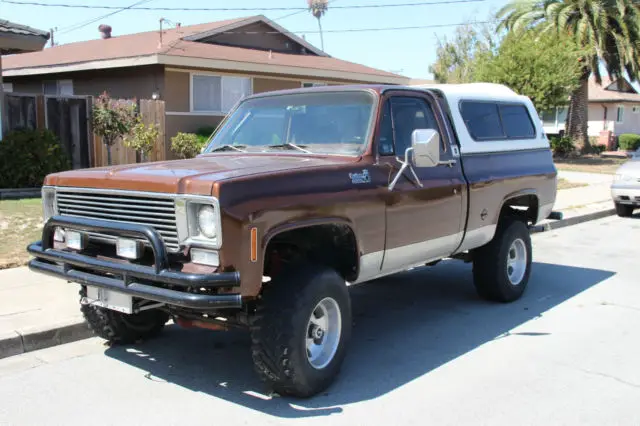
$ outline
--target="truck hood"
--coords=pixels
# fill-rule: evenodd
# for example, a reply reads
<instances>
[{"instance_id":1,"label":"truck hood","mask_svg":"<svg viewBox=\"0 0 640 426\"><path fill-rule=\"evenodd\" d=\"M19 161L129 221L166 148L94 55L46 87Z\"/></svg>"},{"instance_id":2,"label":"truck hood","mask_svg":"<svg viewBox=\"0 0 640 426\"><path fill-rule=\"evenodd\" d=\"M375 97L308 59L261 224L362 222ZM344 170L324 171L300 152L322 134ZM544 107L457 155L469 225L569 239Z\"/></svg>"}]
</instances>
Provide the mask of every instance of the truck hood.
<instances>
[{"instance_id":1,"label":"truck hood","mask_svg":"<svg viewBox=\"0 0 640 426\"><path fill-rule=\"evenodd\" d=\"M268 174L301 168L334 166L340 164L355 162L360 158L346 157L330 157L313 155L281 154L251 154L217 153L189 159L75 170L52 174L45 181L46 185L144 191L170 193L186 193L196 195L211 195L214 183L225 180L252 175Z\"/></svg>"}]
</instances>

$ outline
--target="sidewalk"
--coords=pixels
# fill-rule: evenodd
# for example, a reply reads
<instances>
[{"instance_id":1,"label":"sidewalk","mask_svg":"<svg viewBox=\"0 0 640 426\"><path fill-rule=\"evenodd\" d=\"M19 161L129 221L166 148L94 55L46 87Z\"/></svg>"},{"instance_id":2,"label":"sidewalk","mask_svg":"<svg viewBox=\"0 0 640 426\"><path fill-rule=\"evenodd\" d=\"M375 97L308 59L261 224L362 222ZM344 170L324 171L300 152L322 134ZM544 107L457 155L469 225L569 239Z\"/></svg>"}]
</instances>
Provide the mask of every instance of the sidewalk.
<instances>
[{"instance_id":1,"label":"sidewalk","mask_svg":"<svg viewBox=\"0 0 640 426\"><path fill-rule=\"evenodd\" d=\"M79 308L79 285L31 272L25 267L0 270L0 358L14 355L86 338L92 335L82 318ZM547 231L565 226L614 214L609 188L612 176L569 172L560 172L560 177L571 181L588 183L588 186L558 191L554 211L561 211L564 216L563 220L546 220L541 223Z\"/></svg>"}]
</instances>

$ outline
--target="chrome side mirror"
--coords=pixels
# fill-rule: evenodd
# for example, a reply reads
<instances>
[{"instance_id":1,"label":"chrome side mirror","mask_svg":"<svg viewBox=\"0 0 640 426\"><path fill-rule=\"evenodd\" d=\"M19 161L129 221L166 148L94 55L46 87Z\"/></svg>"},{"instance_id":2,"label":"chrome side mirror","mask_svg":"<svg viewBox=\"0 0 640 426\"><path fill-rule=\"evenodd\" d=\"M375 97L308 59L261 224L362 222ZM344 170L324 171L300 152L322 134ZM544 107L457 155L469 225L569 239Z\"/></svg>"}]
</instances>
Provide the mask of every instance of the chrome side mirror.
<instances>
[{"instance_id":1,"label":"chrome side mirror","mask_svg":"<svg viewBox=\"0 0 640 426\"><path fill-rule=\"evenodd\" d=\"M412 134L412 145L414 157L414 164L418 167L434 167L440 164L440 140L439 133L433 129L415 129Z\"/></svg>"}]
</instances>

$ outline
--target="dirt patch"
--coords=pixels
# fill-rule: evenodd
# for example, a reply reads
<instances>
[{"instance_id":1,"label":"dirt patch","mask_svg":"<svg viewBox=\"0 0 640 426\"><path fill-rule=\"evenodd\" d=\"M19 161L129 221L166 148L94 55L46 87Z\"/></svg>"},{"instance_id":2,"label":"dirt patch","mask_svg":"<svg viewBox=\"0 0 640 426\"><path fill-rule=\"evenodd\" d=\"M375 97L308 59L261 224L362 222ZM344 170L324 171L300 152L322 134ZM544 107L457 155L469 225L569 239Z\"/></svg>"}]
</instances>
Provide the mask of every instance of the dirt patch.
<instances>
[{"instance_id":1,"label":"dirt patch","mask_svg":"<svg viewBox=\"0 0 640 426\"><path fill-rule=\"evenodd\" d=\"M577 158L555 158L554 161L557 169L559 170L591 173L614 174L619 167L629 159L609 158L603 158L599 156L589 156L585 155Z\"/></svg>"},{"instance_id":2,"label":"dirt patch","mask_svg":"<svg viewBox=\"0 0 640 426\"><path fill-rule=\"evenodd\" d=\"M42 220L42 205L40 199L25 199L23 200L4 200L0 201L0 269L4 269L23 265L31 258L26 249L27 245L40 239L43 225Z\"/></svg>"},{"instance_id":3,"label":"dirt patch","mask_svg":"<svg viewBox=\"0 0 640 426\"><path fill-rule=\"evenodd\" d=\"M569 189L579 187L588 186L586 185L588 184L584 183L571 182L565 179L561 178L559 178L557 184L557 188L558 190Z\"/></svg>"}]
</instances>

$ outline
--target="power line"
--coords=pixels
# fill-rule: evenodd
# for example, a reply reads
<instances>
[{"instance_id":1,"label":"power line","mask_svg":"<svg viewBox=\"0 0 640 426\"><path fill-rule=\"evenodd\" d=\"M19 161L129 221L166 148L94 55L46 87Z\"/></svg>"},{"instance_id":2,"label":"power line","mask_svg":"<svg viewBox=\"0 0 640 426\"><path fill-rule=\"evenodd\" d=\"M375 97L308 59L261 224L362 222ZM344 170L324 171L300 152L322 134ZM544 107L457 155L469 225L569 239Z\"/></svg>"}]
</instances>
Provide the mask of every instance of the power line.
<instances>
[{"instance_id":1,"label":"power line","mask_svg":"<svg viewBox=\"0 0 640 426\"><path fill-rule=\"evenodd\" d=\"M117 10L113 12L92 18L87 21L83 21L63 28L59 33L61 35L74 31L87 26L91 24L99 21L103 19L116 14L130 9L141 4L147 3L154 0L140 0L126 7L121 7Z\"/></svg>"},{"instance_id":2,"label":"power line","mask_svg":"<svg viewBox=\"0 0 640 426\"><path fill-rule=\"evenodd\" d=\"M307 11L309 8L293 7L270 7L236 8L194 8L172 7L149 7L131 6L127 7L103 5L69 4L65 3L44 3L32 1L2 0L3 3L18 5L24 5L46 7L73 8L117 10L138 10L177 11L243 11L295 11L300 12ZM356 5L333 6L332 9L362 9L385 8L410 7L447 4L481 2L486 0L451 0L447 1L386 4Z\"/></svg>"},{"instance_id":3,"label":"power line","mask_svg":"<svg viewBox=\"0 0 640 426\"><path fill-rule=\"evenodd\" d=\"M322 33L346 33L359 32L382 31L411 30L459 26L483 24L487 24L494 23L494 21L474 21L470 22L438 24L419 26L390 27L374 28L336 29L338 30L323 30ZM236 31L230 30L232 31L222 31L221 34L244 34L248 35L279 34L309 34L320 33L320 30L298 31Z\"/></svg>"},{"instance_id":4,"label":"power line","mask_svg":"<svg viewBox=\"0 0 640 426\"><path fill-rule=\"evenodd\" d=\"M309 8L298 10L292 13L286 14L286 15L274 18L272 21L278 21L284 19L300 14L304 12L308 12ZM329 0L327 4L330 5L334 3L339 0ZM333 6L330 8L333 9Z\"/></svg>"}]
</instances>

